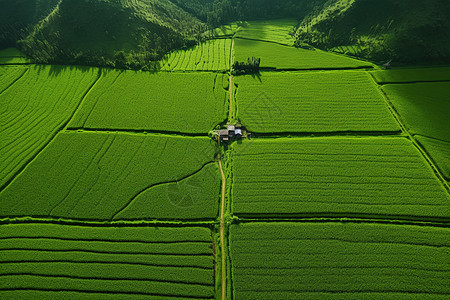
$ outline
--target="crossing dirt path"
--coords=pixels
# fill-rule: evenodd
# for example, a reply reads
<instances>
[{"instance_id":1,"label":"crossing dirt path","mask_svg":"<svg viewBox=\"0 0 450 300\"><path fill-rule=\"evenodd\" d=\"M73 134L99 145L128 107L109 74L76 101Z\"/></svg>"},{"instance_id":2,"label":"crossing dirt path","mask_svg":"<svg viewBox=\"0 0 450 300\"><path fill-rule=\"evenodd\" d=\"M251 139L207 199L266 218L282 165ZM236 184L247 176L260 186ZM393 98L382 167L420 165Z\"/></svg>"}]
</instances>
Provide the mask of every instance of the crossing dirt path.
<instances>
[{"instance_id":1,"label":"crossing dirt path","mask_svg":"<svg viewBox=\"0 0 450 300\"><path fill-rule=\"evenodd\" d=\"M224 226L225 226L224 222L225 206L225 197L226 187L225 176L223 171L222 164L220 159L219 157L218 161L221 174L222 178L222 193L221 200L220 223L220 232L221 250L222 264L221 268L222 272L222 300L226 300L226 268L225 247Z\"/></svg>"}]
</instances>

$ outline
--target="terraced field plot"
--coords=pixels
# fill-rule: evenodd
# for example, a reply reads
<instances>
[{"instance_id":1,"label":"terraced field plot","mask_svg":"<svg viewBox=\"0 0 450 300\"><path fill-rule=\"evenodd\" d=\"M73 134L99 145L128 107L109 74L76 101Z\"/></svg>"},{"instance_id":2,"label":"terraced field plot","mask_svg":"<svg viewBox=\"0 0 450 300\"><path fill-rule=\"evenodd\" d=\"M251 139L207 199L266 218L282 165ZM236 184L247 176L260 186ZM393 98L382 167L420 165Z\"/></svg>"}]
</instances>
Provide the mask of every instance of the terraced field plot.
<instances>
[{"instance_id":1,"label":"terraced field plot","mask_svg":"<svg viewBox=\"0 0 450 300\"><path fill-rule=\"evenodd\" d=\"M297 22L296 20L282 19L284 20L255 21L239 22L239 27L236 31L235 37L242 38L264 41L279 43L285 45L289 46L293 46L294 42L294 38L293 36Z\"/></svg>"},{"instance_id":2,"label":"terraced field plot","mask_svg":"<svg viewBox=\"0 0 450 300\"><path fill-rule=\"evenodd\" d=\"M446 179L450 181L450 142L443 141L425 137L419 135L415 136L415 137L424 148L427 152L430 155L437 165Z\"/></svg>"},{"instance_id":3,"label":"terraced field plot","mask_svg":"<svg viewBox=\"0 0 450 300\"><path fill-rule=\"evenodd\" d=\"M261 133L304 132L359 131L395 132L400 130L399 126L389 111L381 94L372 83L368 75L362 72L352 72L319 72L297 73L277 73L263 72L260 77L242 76L235 78L235 82L238 86L236 100L238 109L237 118L252 132Z\"/></svg>"},{"instance_id":4,"label":"terraced field plot","mask_svg":"<svg viewBox=\"0 0 450 300\"><path fill-rule=\"evenodd\" d=\"M211 219L217 216L220 188L219 171L214 160L215 146L208 138L188 138L137 134L64 132L58 135L54 141L34 160L25 169L7 188L0 192L0 217L37 216L59 218L100 220L137 219Z\"/></svg>"},{"instance_id":5,"label":"terraced field plot","mask_svg":"<svg viewBox=\"0 0 450 300\"><path fill-rule=\"evenodd\" d=\"M223 122L227 117L228 93L223 88L228 86L228 77L222 74L204 73L177 74L171 73L165 73L153 74L144 72L124 71L108 71L102 77L94 89L90 92L70 123L69 128L151 131L163 131L199 134L206 134L218 124Z\"/></svg>"},{"instance_id":6,"label":"terraced field plot","mask_svg":"<svg viewBox=\"0 0 450 300\"><path fill-rule=\"evenodd\" d=\"M247 59L252 57L261 58L261 68L285 70L325 69L360 68L372 68L374 64L319 50L308 50L266 42L257 41L235 38L234 61L247 62Z\"/></svg>"},{"instance_id":7,"label":"terraced field plot","mask_svg":"<svg viewBox=\"0 0 450 300\"><path fill-rule=\"evenodd\" d=\"M343 138L302 138L258 139L233 146L232 162L233 180L232 194L233 212L238 216L259 216L299 215L304 217L321 216L364 216L374 218L407 218L415 216L425 219L449 218L449 210L450 198L447 192L411 142L404 138Z\"/></svg>"},{"instance_id":8,"label":"terraced field plot","mask_svg":"<svg viewBox=\"0 0 450 300\"><path fill-rule=\"evenodd\" d=\"M20 66L21 67L13 66L0 66L0 95L7 89L27 72L28 68Z\"/></svg>"},{"instance_id":9,"label":"terraced field plot","mask_svg":"<svg viewBox=\"0 0 450 300\"><path fill-rule=\"evenodd\" d=\"M21 298L80 298L131 297L146 296L146 299L183 299L187 298L210 299L214 297L214 270L211 231L205 228L194 227L188 228L158 228L154 227L134 228L127 228L48 225L11 225L0 225L0 261L2 265L0 272L0 298L4 299Z\"/></svg>"},{"instance_id":10,"label":"terraced field plot","mask_svg":"<svg viewBox=\"0 0 450 300\"><path fill-rule=\"evenodd\" d=\"M27 64L31 63L31 60L25 55L17 49L15 48L8 48L0 51L0 65L8 65Z\"/></svg>"},{"instance_id":11,"label":"terraced field plot","mask_svg":"<svg viewBox=\"0 0 450 300\"><path fill-rule=\"evenodd\" d=\"M375 71L371 72L375 79L377 83L382 84L396 83L419 82L447 81L450 81L450 67L431 67L429 68L415 68L395 69L391 70Z\"/></svg>"},{"instance_id":12,"label":"terraced field plot","mask_svg":"<svg viewBox=\"0 0 450 300\"><path fill-rule=\"evenodd\" d=\"M450 82L445 83L425 83L388 85L382 86L384 90L410 132L450 142L450 120L448 113L450 109L449 93L450 89Z\"/></svg>"},{"instance_id":13,"label":"terraced field plot","mask_svg":"<svg viewBox=\"0 0 450 300\"><path fill-rule=\"evenodd\" d=\"M450 269L449 260L448 228L439 228L404 225L400 226L371 224L301 223L256 223L250 224L232 225L230 235L230 245L232 265L234 299L373 299L377 298L402 299L442 299L450 295L449 282Z\"/></svg>"},{"instance_id":14,"label":"terraced field plot","mask_svg":"<svg viewBox=\"0 0 450 300\"><path fill-rule=\"evenodd\" d=\"M164 71L228 71L230 68L230 59L232 39L212 39L214 40L209 40L186 50L178 50L167 55L163 60L161 70Z\"/></svg>"},{"instance_id":15,"label":"terraced field plot","mask_svg":"<svg viewBox=\"0 0 450 300\"><path fill-rule=\"evenodd\" d=\"M0 188L4 185L40 150L46 145L59 130L66 125L84 96L97 79L98 69L88 68L53 66L33 66L28 69L18 68L4 68L5 77L1 76L0 85L9 87L0 94Z\"/></svg>"}]
</instances>

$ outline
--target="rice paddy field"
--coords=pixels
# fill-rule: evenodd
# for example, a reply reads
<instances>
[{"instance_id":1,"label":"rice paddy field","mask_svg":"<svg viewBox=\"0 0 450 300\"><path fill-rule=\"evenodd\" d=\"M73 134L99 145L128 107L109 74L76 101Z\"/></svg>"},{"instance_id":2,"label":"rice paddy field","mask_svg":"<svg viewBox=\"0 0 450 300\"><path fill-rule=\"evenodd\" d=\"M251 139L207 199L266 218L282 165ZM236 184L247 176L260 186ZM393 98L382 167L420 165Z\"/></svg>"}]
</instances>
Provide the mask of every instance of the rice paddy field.
<instances>
[{"instance_id":1,"label":"rice paddy field","mask_svg":"<svg viewBox=\"0 0 450 300\"><path fill-rule=\"evenodd\" d=\"M248 223L231 226L230 244L233 273L234 299L374 299L378 298L397 299L443 299L450 293L448 282L450 271L448 260L448 229L405 225L400 226L377 224L295 223Z\"/></svg>"},{"instance_id":2,"label":"rice paddy field","mask_svg":"<svg viewBox=\"0 0 450 300\"><path fill-rule=\"evenodd\" d=\"M113 129L120 130L143 131L178 132L205 135L219 123L223 122L226 118L228 95L224 88L228 86L228 77L222 74L214 73L200 73L186 74L162 72L157 74L131 71L105 71L95 88L87 95L76 114L69 124L69 128L96 129Z\"/></svg>"},{"instance_id":3,"label":"rice paddy field","mask_svg":"<svg viewBox=\"0 0 450 300\"><path fill-rule=\"evenodd\" d=\"M170 53L162 60L160 72L129 71L90 67L38 65L15 59L20 56L16 50L0 51L0 299L224 299L449 299L450 143L447 67L420 67L384 70L369 62L319 50L295 49L291 43L290 29L297 24L289 20L229 24L214 31L218 37L191 48ZM249 134L242 139L218 140L212 131L239 122ZM232 67L235 61L246 61L250 57L261 58L261 73L236 76ZM14 57L7 64L5 57Z\"/></svg>"},{"instance_id":4,"label":"rice paddy field","mask_svg":"<svg viewBox=\"0 0 450 300\"><path fill-rule=\"evenodd\" d=\"M28 64L32 63L31 59L15 48L9 48L1 50L0 51L0 65L15 65Z\"/></svg>"},{"instance_id":5,"label":"rice paddy field","mask_svg":"<svg viewBox=\"0 0 450 300\"><path fill-rule=\"evenodd\" d=\"M258 76L241 76L234 81L237 85L236 100L238 109L237 118L251 131L256 133L307 132L305 133L340 131L340 132L351 131L395 132L401 130L386 105L382 95L365 72L354 71L350 72L334 71L332 72L263 72Z\"/></svg>"},{"instance_id":6,"label":"rice paddy field","mask_svg":"<svg viewBox=\"0 0 450 300\"><path fill-rule=\"evenodd\" d=\"M8 187L0 192L2 203L0 210L0 217L25 216L43 216L57 218L101 220L126 219L136 220L147 219L214 219L218 211L219 185L219 172L214 161L215 147L207 137L192 137L151 136L123 133L61 132L44 151L23 170Z\"/></svg>"},{"instance_id":7,"label":"rice paddy field","mask_svg":"<svg viewBox=\"0 0 450 300\"><path fill-rule=\"evenodd\" d=\"M4 69L5 79L5 84L2 76L0 82L3 90L0 94L0 128L1 151L0 170L0 186L4 186L8 182L53 138L55 134L65 126L77 109L83 97L96 81L98 76L96 70L88 68L77 68L54 66L31 66L25 69L21 67L15 68L8 67Z\"/></svg>"},{"instance_id":8,"label":"rice paddy field","mask_svg":"<svg viewBox=\"0 0 450 300\"><path fill-rule=\"evenodd\" d=\"M145 297L149 299L206 299L214 297L214 268L211 232L207 229L198 227L186 228L119 228L64 226L45 224L9 224L0 227L0 258L2 262L0 273L0 297L4 299L37 297L42 298L106 298Z\"/></svg>"},{"instance_id":9,"label":"rice paddy field","mask_svg":"<svg viewBox=\"0 0 450 300\"><path fill-rule=\"evenodd\" d=\"M344 56L322 51L317 49L311 50L304 49L267 42L236 38L234 52L234 61L245 62L252 57L261 58L261 67L264 69L289 70L331 69L373 68L373 63L358 60Z\"/></svg>"},{"instance_id":10,"label":"rice paddy field","mask_svg":"<svg viewBox=\"0 0 450 300\"><path fill-rule=\"evenodd\" d=\"M239 27L236 31L235 37L240 38L270 42L276 43L289 46L293 46L294 42L294 38L293 35L295 31L295 27L298 21L294 20L284 19L286 20L266 21L248 21L238 23Z\"/></svg>"},{"instance_id":11,"label":"rice paddy field","mask_svg":"<svg viewBox=\"0 0 450 300\"><path fill-rule=\"evenodd\" d=\"M233 206L233 213L239 216L265 215L276 216L281 214L290 215L333 215L340 216L363 215L386 218L414 216L425 218L444 218L448 216L448 206L450 198L447 192L436 179L432 171L410 141L404 138L343 138L315 137L317 138L283 138L270 140L262 139L247 142L235 146L232 156L232 166L234 177L232 190Z\"/></svg>"},{"instance_id":12,"label":"rice paddy field","mask_svg":"<svg viewBox=\"0 0 450 300\"><path fill-rule=\"evenodd\" d=\"M450 80L450 67L430 67L428 68L410 68L375 71L371 72L378 84L401 83L412 83L427 82L446 81Z\"/></svg>"},{"instance_id":13,"label":"rice paddy field","mask_svg":"<svg viewBox=\"0 0 450 300\"><path fill-rule=\"evenodd\" d=\"M175 51L167 55L163 60L161 68L162 71L228 71L230 68L230 59L232 39L214 39L203 42L198 45L188 49Z\"/></svg>"}]
</instances>

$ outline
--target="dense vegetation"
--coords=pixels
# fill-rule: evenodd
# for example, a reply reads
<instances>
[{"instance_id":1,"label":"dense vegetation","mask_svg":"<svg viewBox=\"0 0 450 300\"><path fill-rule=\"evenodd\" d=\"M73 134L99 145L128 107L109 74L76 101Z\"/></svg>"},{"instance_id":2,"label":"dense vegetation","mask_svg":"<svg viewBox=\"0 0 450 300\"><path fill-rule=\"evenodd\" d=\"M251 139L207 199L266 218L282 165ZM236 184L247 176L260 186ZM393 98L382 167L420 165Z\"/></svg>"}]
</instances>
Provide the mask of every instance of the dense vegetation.
<instances>
[{"instance_id":1,"label":"dense vegetation","mask_svg":"<svg viewBox=\"0 0 450 300\"><path fill-rule=\"evenodd\" d=\"M0 216L40 216L98 220L125 219L199 219L214 218L217 213L217 199L219 195L219 176L217 167L214 163L215 147L208 138L190 138L136 134L77 132L70 132L59 133L56 138L13 182L0 192L1 205Z\"/></svg>"},{"instance_id":2,"label":"dense vegetation","mask_svg":"<svg viewBox=\"0 0 450 300\"><path fill-rule=\"evenodd\" d=\"M379 62L410 63L426 62L441 63L450 61L450 4L445 0L430 0L425 3L419 0L380 1L368 0L290 0L286 1L266 0L88 0L37 0L27 1L0 0L0 49L15 45L38 62L47 63L85 64L130 69L158 70L160 65L156 62L172 50L192 46L215 33L212 29L233 21L290 18L293 27L288 43L303 47L308 45L365 58ZM256 27L250 28L252 36L259 36L264 29Z\"/></svg>"},{"instance_id":3,"label":"dense vegetation","mask_svg":"<svg viewBox=\"0 0 450 300\"><path fill-rule=\"evenodd\" d=\"M436 179L432 170L413 146L411 142L403 138L350 138L315 137L305 138L254 139L233 147L232 166L235 177L233 183L233 213L242 217L260 215L272 216L281 215L290 215L313 216L317 215L336 216L358 215L379 218L407 217L414 216L423 218L448 217L448 212L444 209L450 200L449 195Z\"/></svg>"},{"instance_id":4,"label":"dense vegetation","mask_svg":"<svg viewBox=\"0 0 450 300\"><path fill-rule=\"evenodd\" d=\"M450 6L450 2L446 0L431 0L425 2L421 0L335 0L329 2L325 9L311 15L304 19L296 35L298 44L304 42L320 48L331 49L342 53L346 53L381 62L391 61L395 63L424 63L428 62L437 63L450 62Z\"/></svg>"},{"instance_id":5,"label":"dense vegetation","mask_svg":"<svg viewBox=\"0 0 450 300\"><path fill-rule=\"evenodd\" d=\"M447 297L450 290L448 284L448 255L449 247L446 237L449 233L448 228L441 228L401 225L318 223L252 223L231 226L230 243L233 273L234 299L420 299L439 299Z\"/></svg>"},{"instance_id":6,"label":"dense vegetation","mask_svg":"<svg viewBox=\"0 0 450 300\"><path fill-rule=\"evenodd\" d=\"M360 71L334 71L330 72L284 73L262 72L259 77L246 76L238 77L235 81L239 87L236 96L238 107L237 118L251 131L257 133L296 133L331 132L344 132L348 131L359 132L398 132L400 128L390 113L381 94L377 90L368 75Z\"/></svg>"},{"instance_id":7,"label":"dense vegetation","mask_svg":"<svg viewBox=\"0 0 450 300\"><path fill-rule=\"evenodd\" d=\"M0 116L0 136L3 159L0 160L0 187L2 187L53 138L55 134L65 126L74 113L85 94L98 78L98 70L90 68L53 66L32 66L28 68L20 67L0 67L0 74L5 71L5 76L0 75Z\"/></svg>"},{"instance_id":8,"label":"dense vegetation","mask_svg":"<svg viewBox=\"0 0 450 300\"><path fill-rule=\"evenodd\" d=\"M187 299L191 298L212 299L214 295L214 278L212 241L210 230L198 227L184 228L159 228L153 227L130 228L65 226L45 224L30 224L14 225L0 225L0 256L2 263L0 289L0 299L21 298L62 298L73 299L84 298L109 299L110 296L128 298L145 297L149 299ZM31 290L33 295L28 295Z\"/></svg>"},{"instance_id":9,"label":"dense vegetation","mask_svg":"<svg viewBox=\"0 0 450 300\"><path fill-rule=\"evenodd\" d=\"M156 74L137 71L111 71L105 71L98 83L90 92L69 124L69 128L154 131L160 131L199 134L205 135L217 125L226 119L226 106L228 102L227 94L223 87L228 85L228 78L224 75L204 72L195 74L176 74L164 72Z\"/></svg>"}]
</instances>

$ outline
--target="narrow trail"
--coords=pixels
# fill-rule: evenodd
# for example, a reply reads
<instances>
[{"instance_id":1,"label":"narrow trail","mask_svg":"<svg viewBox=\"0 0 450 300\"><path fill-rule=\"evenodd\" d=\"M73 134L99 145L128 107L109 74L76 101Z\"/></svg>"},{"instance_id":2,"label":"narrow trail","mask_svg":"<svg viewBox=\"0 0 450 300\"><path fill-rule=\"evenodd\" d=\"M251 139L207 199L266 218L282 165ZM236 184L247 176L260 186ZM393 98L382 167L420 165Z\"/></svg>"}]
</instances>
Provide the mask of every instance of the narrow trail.
<instances>
[{"instance_id":1,"label":"narrow trail","mask_svg":"<svg viewBox=\"0 0 450 300\"><path fill-rule=\"evenodd\" d=\"M221 267L222 275L221 273L222 281L222 300L226 300L226 269L225 246L224 228L225 224L224 220L225 208L225 199L226 185L225 176L223 171L222 164L220 159L219 157L218 161L221 174L222 178L222 193L221 200L220 223L220 231L221 251L222 263Z\"/></svg>"}]
</instances>

